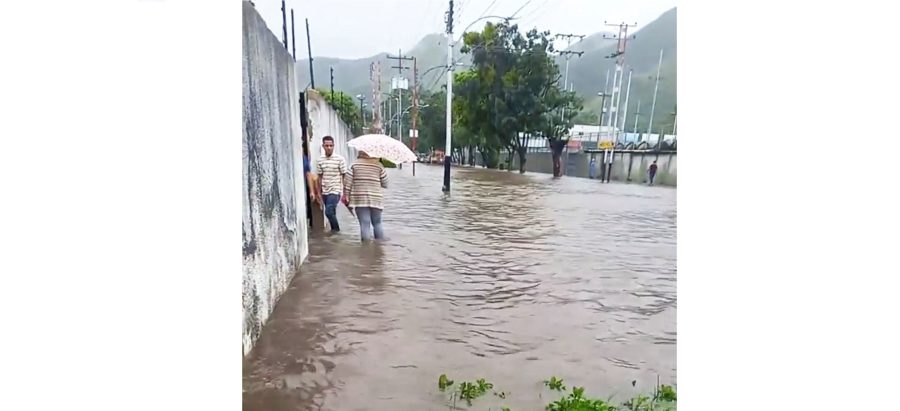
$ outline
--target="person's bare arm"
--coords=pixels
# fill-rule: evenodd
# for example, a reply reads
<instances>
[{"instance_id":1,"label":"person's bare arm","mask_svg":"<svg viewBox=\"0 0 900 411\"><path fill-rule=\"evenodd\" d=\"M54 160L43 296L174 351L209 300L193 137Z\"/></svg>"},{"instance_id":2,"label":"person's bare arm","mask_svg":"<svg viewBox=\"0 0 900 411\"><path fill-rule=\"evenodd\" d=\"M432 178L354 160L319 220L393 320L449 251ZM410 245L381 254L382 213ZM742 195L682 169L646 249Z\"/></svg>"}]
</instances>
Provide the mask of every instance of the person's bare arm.
<instances>
[{"instance_id":1,"label":"person's bare arm","mask_svg":"<svg viewBox=\"0 0 900 411\"><path fill-rule=\"evenodd\" d=\"M353 182L352 171L346 170L349 172L344 173L344 191L343 193L345 198L349 200L349 198L352 192L352 186Z\"/></svg>"},{"instance_id":2,"label":"person's bare arm","mask_svg":"<svg viewBox=\"0 0 900 411\"><path fill-rule=\"evenodd\" d=\"M340 167L342 175L342 183L346 190L352 183L352 174L348 167L346 163L346 159L342 159Z\"/></svg>"},{"instance_id":3,"label":"person's bare arm","mask_svg":"<svg viewBox=\"0 0 900 411\"><path fill-rule=\"evenodd\" d=\"M315 191L315 195L318 203L324 206L324 202L322 198L322 178L324 170L323 169L320 161L317 161L316 166L317 175L314 176L315 184L314 182Z\"/></svg>"}]
</instances>

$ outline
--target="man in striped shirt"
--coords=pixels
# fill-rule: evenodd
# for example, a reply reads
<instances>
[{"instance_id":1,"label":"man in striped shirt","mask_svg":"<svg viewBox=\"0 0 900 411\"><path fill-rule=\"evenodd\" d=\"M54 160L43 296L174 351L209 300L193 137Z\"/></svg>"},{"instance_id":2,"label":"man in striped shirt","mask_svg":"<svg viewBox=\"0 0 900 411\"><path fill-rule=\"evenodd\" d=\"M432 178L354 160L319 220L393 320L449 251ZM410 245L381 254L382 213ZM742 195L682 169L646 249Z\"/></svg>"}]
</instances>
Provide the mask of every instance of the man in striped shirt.
<instances>
[{"instance_id":1,"label":"man in striped shirt","mask_svg":"<svg viewBox=\"0 0 900 411\"><path fill-rule=\"evenodd\" d=\"M320 157L317 163L317 171L321 186L320 193L322 193L326 216L329 222L332 232L339 232L340 228L336 215L336 211L337 207L340 202L344 184L344 179L347 177L348 171L345 159L338 154L334 153L334 139L330 136L324 136L322 142L325 153L325 157Z\"/></svg>"}]
</instances>

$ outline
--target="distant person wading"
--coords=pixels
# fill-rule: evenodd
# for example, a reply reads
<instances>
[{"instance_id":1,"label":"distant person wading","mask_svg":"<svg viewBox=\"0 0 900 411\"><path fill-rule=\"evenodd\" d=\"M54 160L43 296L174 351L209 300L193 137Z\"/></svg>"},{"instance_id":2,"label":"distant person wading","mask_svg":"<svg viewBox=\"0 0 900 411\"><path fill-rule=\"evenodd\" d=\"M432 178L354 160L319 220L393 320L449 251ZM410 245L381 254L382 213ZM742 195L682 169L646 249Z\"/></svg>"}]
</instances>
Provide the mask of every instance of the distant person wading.
<instances>
[{"instance_id":1,"label":"distant person wading","mask_svg":"<svg viewBox=\"0 0 900 411\"><path fill-rule=\"evenodd\" d=\"M649 166L648 172L649 178L649 185L653 185L658 166L657 167L656 161L652 161L654 162Z\"/></svg>"}]
</instances>

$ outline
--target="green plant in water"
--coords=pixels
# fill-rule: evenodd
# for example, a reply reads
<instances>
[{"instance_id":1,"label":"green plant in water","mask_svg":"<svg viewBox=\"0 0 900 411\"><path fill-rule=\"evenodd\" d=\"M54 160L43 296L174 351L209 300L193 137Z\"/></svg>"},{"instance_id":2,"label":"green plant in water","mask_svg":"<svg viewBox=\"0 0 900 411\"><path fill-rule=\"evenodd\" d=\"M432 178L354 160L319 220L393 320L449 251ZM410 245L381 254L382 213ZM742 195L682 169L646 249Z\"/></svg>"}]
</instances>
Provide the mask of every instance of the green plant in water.
<instances>
[{"instance_id":1,"label":"green plant in water","mask_svg":"<svg viewBox=\"0 0 900 411\"><path fill-rule=\"evenodd\" d=\"M471 406L471 401L482 396L493 388L493 384L483 379L477 379L475 383L469 382L462 382L459 386L459 397L467 401L467 404Z\"/></svg>"},{"instance_id":2,"label":"green plant in water","mask_svg":"<svg viewBox=\"0 0 900 411\"><path fill-rule=\"evenodd\" d=\"M671 402L675 402L677 399L676 390L671 386L665 385L661 385L656 394L656 399L662 401Z\"/></svg>"},{"instance_id":3,"label":"green plant in water","mask_svg":"<svg viewBox=\"0 0 900 411\"><path fill-rule=\"evenodd\" d=\"M442 374L439 378L438 383L438 387L442 392L446 390L446 389L454 384L454 381L450 380L449 379L446 375L447 374Z\"/></svg>"},{"instance_id":4,"label":"green plant in water","mask_svg":"<svg viewBox=\"0 0 900 411\"><path fill-rule=\"evenodd\" d=\"M545 380L544 383L547 386L552 390L559 391L561 392L566 390L566 388L563 384L563 380L553 376L549 380Z\"/></svg>"},{"instance_id":5,"label":"green plant in water","mask_svg":"<svg viewBox=\"0 0 900 411\"><path fill-rule=\"evenodd\" d=\"M648 411L653 409L650 398L646 396L642 395L638 395L638 396L627 401L623 405L629 410L636 411L640 410L642 411L646 410Z\"/></svg>"},{"instance_id":6,"label":"green plant in water","mask_svg":"<svg viewBox=\"0 0 900 411\"><path fill-rule=\"evenodd\" d=\"M621 407L614 405L611 397L605 400L586 397L584 387L572 387L572 392L546 406L546 411L676 411L677 394L674 387L657 383L657 387L652 398L645 395L639 395L623 403ZM465 381L457 385L457 389L452 392L451 399L455 408L457 399L464 399L470 407L473 401L495 388L493 384L482 378L472 382ZM565 392L566 388L562 379L554 376L544 381L544 385L554 391ZM455 383L444 374L439 377L438 388L443 392ZM505 391L493 391L494 396L504 399L508 396ZM509 407L503 407L502 411L509 411Z\"/></svg>"},{"instance_id":7,"label":"green plant in water","mask_svg":"<svg viewBox=\"0 0 900 411\"><path fill-rule=\"evenodd\" d=\"M617 408L604 400L588 398L584 396L584 387L573 387L572 393L550 404L546 408L547 411L616 411Z\"/></svg>"}]
</instances>

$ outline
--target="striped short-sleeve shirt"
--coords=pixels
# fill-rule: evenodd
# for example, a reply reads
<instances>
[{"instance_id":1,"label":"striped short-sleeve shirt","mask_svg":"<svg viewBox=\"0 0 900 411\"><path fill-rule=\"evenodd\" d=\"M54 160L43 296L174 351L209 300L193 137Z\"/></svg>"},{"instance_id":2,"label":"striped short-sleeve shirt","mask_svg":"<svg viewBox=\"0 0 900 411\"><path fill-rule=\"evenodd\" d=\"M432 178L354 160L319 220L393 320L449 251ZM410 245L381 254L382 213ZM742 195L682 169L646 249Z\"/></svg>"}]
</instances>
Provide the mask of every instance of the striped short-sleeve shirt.
<instances>
[{"instance_id":1,"label":"striped short-sleeve shirt","mask_svg":"<svg viewBox=\"0 0 900 411\"><path fill-rule=\"evenodd\" d=\"M383 189L387 187L387 173L383 165L377 159L360 159L351 166L351 175L348 190L349 206L353 208L360 207L367 207L383 209Z\"/></svg>"},{"instance_id":2,"label":"striped short-sleeve shirt","mask_svg":"<svg viewBox=\"0 0 900 411\"><path fill-rule=\"evenodd\" d=\"M338 154L334 153L329 157L322 156L318 159L317 166L317 170L322 182L322 195L333 194L342 195L343 187L343 180L348 171L346 163L343 157Z\"/></svg>"}]
</instances>

